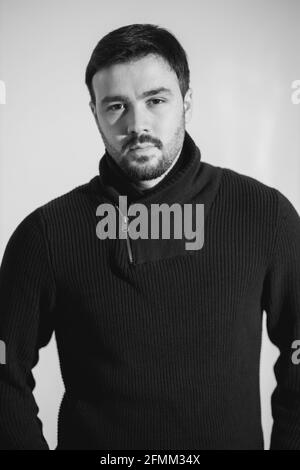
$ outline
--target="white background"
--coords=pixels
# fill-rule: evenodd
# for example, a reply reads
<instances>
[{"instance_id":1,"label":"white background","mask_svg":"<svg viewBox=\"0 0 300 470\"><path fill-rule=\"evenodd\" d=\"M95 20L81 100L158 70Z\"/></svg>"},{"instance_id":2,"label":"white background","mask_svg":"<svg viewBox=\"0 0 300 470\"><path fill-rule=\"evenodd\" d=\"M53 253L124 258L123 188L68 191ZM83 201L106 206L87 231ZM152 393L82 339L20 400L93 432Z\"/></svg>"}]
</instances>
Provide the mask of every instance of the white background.
<instances>
[{"instance_id":1,"label":"white background","mask_svg":"<svg viewBox=\"0 0 300 470\"><path fill-rule=\"evenodd\" d=\"M98 162L105 150L88 105L89 97L84 82L85 68L93 48L101 37L113 29L131 23L153 23L167 28L176 35L188 54L194 103L192 119L187 129L200 148L204 161L249 175L279 190L287 196L299 213L300 207L300 104L292 104L292 82L300 78L300 1L296 0L158 0L114 0L1 0L0 5L0 79L6 83L6 104L0 104L0 259L10 236L23 218L38 206L89 180L98 173ZM37 382L34 393L44 425L44 433L51 449L56 447L58 409L63 392L54 337L48 346L40 351L40 360L33 372ZM269 397L274 387L273 364L278 354L277 349L268 340L264 328L261 369L262 420L265 438L265 448L268 449L272 422Z\"/></svg>"}]
</instances>

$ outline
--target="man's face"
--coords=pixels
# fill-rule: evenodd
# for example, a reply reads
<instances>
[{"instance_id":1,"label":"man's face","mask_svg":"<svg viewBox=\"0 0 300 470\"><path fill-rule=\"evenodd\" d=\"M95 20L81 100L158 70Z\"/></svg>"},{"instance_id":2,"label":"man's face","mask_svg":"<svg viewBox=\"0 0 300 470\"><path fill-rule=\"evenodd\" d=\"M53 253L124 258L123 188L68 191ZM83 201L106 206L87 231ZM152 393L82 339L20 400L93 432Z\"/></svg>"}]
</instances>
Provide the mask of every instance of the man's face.
<instances>
[{"instance_id":1,"label":"man's face","mask_svg":"<svg viewBox=\"0 0 300 470\"><path fill-rule=\"evenodd\" d=\"M96 103L90 105L107 151L115 161L133 181L150 180L161 176L171 165L173 161L180 151L184 140L185 124L189 120L191 109L191 89L188 90L183 101L177 75L160 56L150 54L142 58L131 62L113 65L99 71L94 75L92 83L95 95Z\"/></svg>"}]
</instances>

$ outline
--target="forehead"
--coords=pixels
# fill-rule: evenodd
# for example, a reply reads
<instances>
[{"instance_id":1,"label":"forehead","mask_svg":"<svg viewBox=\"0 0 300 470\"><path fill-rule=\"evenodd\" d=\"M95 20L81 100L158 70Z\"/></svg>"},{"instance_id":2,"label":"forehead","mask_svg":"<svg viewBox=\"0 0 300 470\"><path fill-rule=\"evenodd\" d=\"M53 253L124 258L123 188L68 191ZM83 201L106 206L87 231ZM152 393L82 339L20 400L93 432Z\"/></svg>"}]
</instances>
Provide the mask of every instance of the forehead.
<instances>
[{"instance_id":1,"label":"forehead","mask_svg":"<svg viewBox=\"0 0 300 470\"><path fill-rule=\"evenodd\" d=\"M162 87L168 88L175 92L180 92L179 84L177 76L175 72L163 58L154 54L150 54L142 58L125 63L115 64L99 71L94 76L92 82L96 97L100 99L104 96L110 94L140 94L147 90Z\"/></svg>"}]
</instances>

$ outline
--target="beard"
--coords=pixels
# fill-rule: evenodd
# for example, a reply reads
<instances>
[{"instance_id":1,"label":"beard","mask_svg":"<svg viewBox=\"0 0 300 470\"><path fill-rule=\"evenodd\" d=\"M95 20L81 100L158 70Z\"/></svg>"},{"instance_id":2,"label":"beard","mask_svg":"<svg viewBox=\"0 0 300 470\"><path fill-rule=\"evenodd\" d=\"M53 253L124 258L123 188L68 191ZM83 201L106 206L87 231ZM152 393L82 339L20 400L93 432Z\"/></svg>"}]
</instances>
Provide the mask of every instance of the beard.
<instances>
[{"instance_id":1,"label":"beard","mask_svg":"<svg viewBox=\"0 0 300 470\"><path fill-rule=\"evenodd\" d=\"M113 159L128 177L134 182L150 180L155 179L161 176L169 169L182 147L185 134L185 117L183 112L180 122L175 131L172 138L166 146L164 147L161 142L154 138L152 140L146 138L139 141L137 137L135 138L134 142L127 143L126 147L147 141L154 145L153 151L153 155L148 151L144 155L141 150L139 154L133 157L131 153L128 152L124 154L111 145L106 138L100 127L99 128L106 150Z\"/></svg>"}]
</instances>

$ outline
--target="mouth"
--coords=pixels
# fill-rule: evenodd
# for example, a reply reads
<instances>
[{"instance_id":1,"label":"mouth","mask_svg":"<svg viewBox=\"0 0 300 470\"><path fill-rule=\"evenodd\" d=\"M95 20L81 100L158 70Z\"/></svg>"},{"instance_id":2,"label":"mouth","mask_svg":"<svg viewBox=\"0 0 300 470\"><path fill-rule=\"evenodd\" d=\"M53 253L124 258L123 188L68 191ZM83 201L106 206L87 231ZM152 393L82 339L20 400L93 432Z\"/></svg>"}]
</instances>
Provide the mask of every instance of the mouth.
<instances>
[{"instance_id":1,"label":"mouth","mask_svg":"<svg viewBox=\"0 0 300 470\"><path fill-rule=\"evenodd\" d=\"M128 149L131 150L145 149L154 147L154 145L152 144L141 144L139 145L133 146Z\"/></svg>"}]
</instances>

